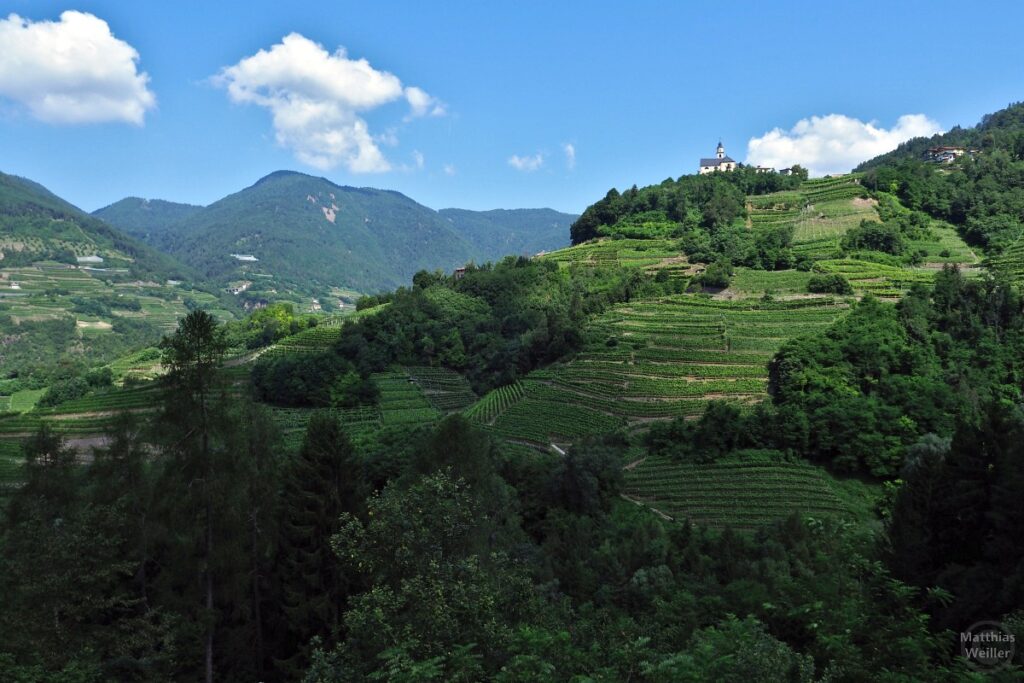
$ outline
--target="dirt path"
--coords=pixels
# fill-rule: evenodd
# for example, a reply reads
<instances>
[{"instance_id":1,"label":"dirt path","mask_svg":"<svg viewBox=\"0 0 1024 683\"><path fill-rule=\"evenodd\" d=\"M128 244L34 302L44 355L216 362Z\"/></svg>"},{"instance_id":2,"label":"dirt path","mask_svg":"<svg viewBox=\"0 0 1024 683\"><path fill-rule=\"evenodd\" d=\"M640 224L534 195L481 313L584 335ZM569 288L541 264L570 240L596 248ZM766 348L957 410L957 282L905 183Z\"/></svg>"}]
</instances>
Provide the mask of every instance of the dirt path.
<instances>
[{"instance_id":1,"label":"dirt path","mask_svg":"<svg viewBox=\"0 0 1024 683\"><path fill-rule=\"evenodd\" d=\"M623 493L620 497L639 506L647 508L666 521L674 521L673 517L641 501Z\"/></svg>"}]
</instances>

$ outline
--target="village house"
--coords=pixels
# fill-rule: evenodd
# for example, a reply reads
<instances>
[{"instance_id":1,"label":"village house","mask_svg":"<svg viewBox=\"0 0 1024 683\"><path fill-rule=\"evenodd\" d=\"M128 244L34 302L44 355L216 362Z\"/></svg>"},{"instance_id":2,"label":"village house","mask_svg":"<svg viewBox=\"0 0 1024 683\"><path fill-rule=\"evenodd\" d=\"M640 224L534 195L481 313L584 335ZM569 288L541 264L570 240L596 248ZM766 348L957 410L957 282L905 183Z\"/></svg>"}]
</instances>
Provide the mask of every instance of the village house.
<instances>
[{"instance_id":1,"label":"village house","mask_svg":"<svg viewBox=\"0 0 1024 683\"><path fill-rule=\"evenodd\" d=\"M966 148L957 146L939 146L937 147L929 148L923 155L925 161L936 163L951 163L965 154L969 154L973 155L973 151L968 151Z\"/></svg>"},{"instance_id":2,"label":"village house","mask_svg":"<svg viewBox=\"0 0 1024 683\"><path fill-rule=\"evenodd\" d=\"M724 148L720 140L716 150L716 156L712 158L701 158L699 165L699 173L704 174L719 171L733 171L737 166L737 162L726 155Z\"/></svg>"}]
</instances>

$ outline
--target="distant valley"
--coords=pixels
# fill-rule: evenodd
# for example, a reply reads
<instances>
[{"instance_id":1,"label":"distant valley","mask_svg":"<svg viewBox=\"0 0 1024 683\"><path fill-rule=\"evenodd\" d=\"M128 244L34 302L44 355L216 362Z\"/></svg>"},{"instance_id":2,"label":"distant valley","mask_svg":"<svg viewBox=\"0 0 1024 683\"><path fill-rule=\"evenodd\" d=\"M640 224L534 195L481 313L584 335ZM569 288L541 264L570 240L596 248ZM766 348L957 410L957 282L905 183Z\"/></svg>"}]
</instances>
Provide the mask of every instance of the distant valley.
<instances>
[{"instance_id":1,"label":"distant valley","mask_svg":"<svg viewBox=\"0 0 1024 683\"><path fill-rule=\"evenodd\" d=\"M450 270L471 261L480 263L567 246L573 216L548 209L501 210L481 212L452 209L435 211L393 191L338 186L324 179L293 172L277 172L207 207L129 197L89 215L31 180L0 172L0 395L41 391L42 386L80 372L84 366L105 363L154 343L191 309L204 308L223 322L276 301L292 302L297 313L350 310L360 295L408 285L417 270Z\"/></svg>"}]
</instances>

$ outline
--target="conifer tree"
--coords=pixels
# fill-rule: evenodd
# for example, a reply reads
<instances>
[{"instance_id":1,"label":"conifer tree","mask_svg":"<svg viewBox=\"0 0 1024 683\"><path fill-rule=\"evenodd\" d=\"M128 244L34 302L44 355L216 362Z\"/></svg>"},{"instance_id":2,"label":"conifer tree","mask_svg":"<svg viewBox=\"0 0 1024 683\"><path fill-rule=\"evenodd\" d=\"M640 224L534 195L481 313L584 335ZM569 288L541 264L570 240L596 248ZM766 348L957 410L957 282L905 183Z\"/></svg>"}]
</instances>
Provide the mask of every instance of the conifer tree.
<instances>
[{"instance_id":1,"label":"conifer tree","mask_svg":"<svg viewBox=\"0 0 1024 683\"><path fill-rule=\"evenodd\" d=\"M340 528L339 518L343 512L358 513L361 507L361 468L350 440L335 417L328 412L317 412L311 417L301 449L285 467L282 501L280 556L284 558L280 573L282 580L282 608L288 631L284 652L293 655L282 664L286 669L298 671L307 663L309 652L309 641L316 636L336 638L341 627L343 607L351 586L330 546L329 540Z\"/></svg>"}]
</instances>

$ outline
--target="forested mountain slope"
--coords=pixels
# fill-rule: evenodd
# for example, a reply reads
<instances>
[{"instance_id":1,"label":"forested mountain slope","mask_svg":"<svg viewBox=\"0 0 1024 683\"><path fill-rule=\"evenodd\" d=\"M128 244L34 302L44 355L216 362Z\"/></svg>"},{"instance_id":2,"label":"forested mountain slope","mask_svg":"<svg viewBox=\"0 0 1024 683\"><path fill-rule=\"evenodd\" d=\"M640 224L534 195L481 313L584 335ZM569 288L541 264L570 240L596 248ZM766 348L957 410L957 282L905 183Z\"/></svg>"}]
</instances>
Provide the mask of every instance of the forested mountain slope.
<instances>
[{"instance_id":1,"label":"forested mountain slope","mask_svg":"<svg viewBox=\"0 0 1024 683\"><path fill-rule=\"evenodd\" d=\"M161 254L63 200L36 182L0 172L0 250L3 254L2 266L22 265L36 261L48 259L70 264L76 264L79 258L98 256L103 261L92 261L92 265L104 264L108 267L125 269L135 277L164 278L185 276L189 272L173 259Z\"/></svg>"},{"instance_id":2,"label":"forested mountain slope","mask_svg":"<svg viewBox=\"0 0 1024 683\"><path fill-rule=\"evenodd\" d=\"M223 319L232 317L233 302L218 301L188 267L87 214L32 181L0 173L0 367L0 397L14 397L13 404L30 406L47 385L85 374L92 366L111 361L127 352L156 342L192 307L203 305Z\"/></svg>"},{"instance_id":3,"label":"forested mountain slope","mask_svg":"<svg viewBox=\"0 0 1024 683\"><path fill-rule=\"evenodd\" d=\"M439 210L439 214L449 222L455 231L469 241L476 253L478 262L495 260L507 255L532 255L544 251L551 251L569 245L569 227L579 215L562 213L551 209L498 209L487 211L473 211L462 209L451 208Z\"/></svg>"},{"instance_id":4,"label":"forested mountain slope","mask_svg":"<svg viewBox=\"0 0 1024 683\"><path fill-rule=\"evenodd\" d=\"M202 210L201 206L172 202L156 199L151 200L134 197L129 197L95 211L92 215L149 244L159 243L170 228Z\"/></svg>"},{"instance_id":5,"label":"forested mountain slope","mask_svg":"<svg viewBox=\"0 0 1024 683\"><path fill-rule=\"evenodd\" d=\"M482 263L510 255L530 254L567 245L569 225L577 217L547 209L498 210L482 212L453 209L436 212L397 192L367 188L341 187L325 179L281 170L267 176L250 187L205 207L129 198L97 211L95 215L196 267L202 273L223 283L258 278L253 290L273 299L271 290L290 289L327 298L336 287L372 293L407 283L417 270L453 269L470 261Z\"/></svg>"}]
</instances>

